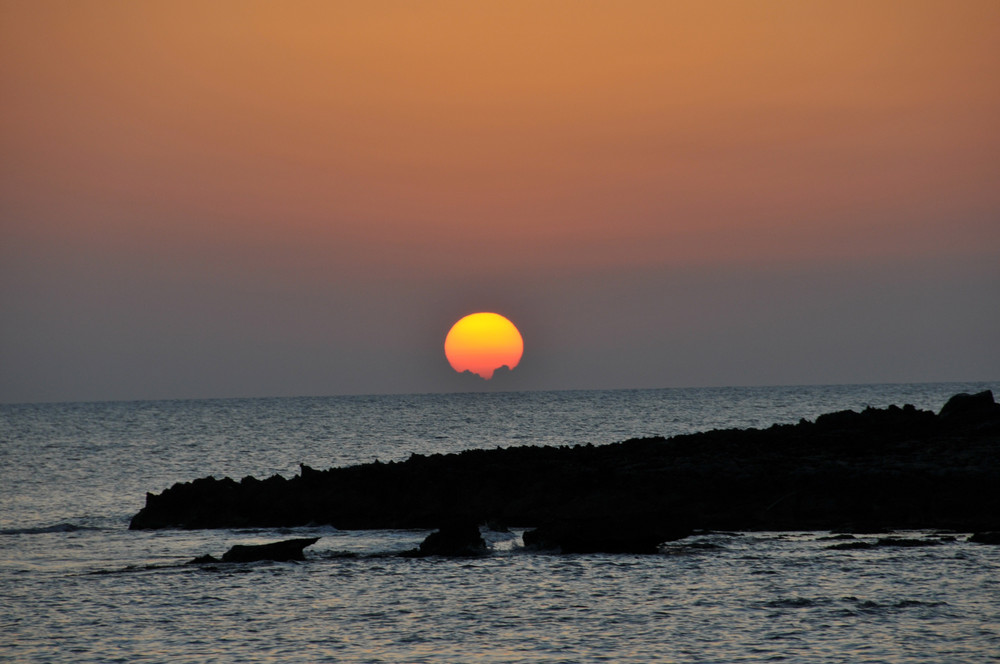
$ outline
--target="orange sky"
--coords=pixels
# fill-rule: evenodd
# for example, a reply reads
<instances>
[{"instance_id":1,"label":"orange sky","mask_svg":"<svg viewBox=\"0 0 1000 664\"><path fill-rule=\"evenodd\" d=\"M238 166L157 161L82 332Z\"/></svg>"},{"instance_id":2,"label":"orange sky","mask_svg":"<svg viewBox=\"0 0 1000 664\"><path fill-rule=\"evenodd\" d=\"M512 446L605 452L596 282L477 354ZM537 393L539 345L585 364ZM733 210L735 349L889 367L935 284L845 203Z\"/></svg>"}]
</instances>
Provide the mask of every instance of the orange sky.
<instances>
[{"instance_id":1,"label":"orange sky","mask_svg":"<svg viewBox=\"0 0 1000 664\"><path fill-rule=\"evenodd\" d=\"M22 309L49 296L58 278L103 289L114 280L153 282L179 299L188 281L224 289L265 282L285 295L336 281L378 300L424 279L429 291L459 278L468 282L566 275L620 274L630 270L725 270L825 265L994 262L1000 249L1000 2L713 2L214 2L0 1L0 258L7 281L2 301Z\"/></svg>"}]
</instances>

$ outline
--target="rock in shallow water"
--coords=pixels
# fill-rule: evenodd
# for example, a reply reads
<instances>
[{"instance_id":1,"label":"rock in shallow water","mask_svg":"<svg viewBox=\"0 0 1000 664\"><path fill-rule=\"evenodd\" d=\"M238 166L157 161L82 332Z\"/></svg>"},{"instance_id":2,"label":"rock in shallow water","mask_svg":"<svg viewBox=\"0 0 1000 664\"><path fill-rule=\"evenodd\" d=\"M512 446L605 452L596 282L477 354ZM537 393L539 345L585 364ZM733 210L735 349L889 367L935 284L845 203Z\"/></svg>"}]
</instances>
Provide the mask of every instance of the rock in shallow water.
<instances>
[{"instance_id":1,"label":"rock in shallow water","mask_svg":"<svg viewBox=\"0 0 1000 664\"><path fill-rule=\"evenodd\" d=\"M222 562L252 562L264 560L279 561L304 560L304 548L315 544L320 538L305 538L293 539L258 545L236 545L230 548L222 557Z\"/></svg>"},{"instance_id":2,"label":"rock in shallow water","mask_svg":"<svg viewBox=\"0 0 1000 664\"><path fill-rule=\"evenodd\" d=\"M223 556L221 561L210 555L201 556L189 561L193 564L215 563L222 562L235 562L239 563L263 561L281 561L304 560L303 549L316 543L320 538L301 538L256 545L234 545Z\"/></svg>"},{"instance_id":3,"label":"rock in shallow water","mask_svg":"<svg viewBox=\"0 0 1000 664\"><path fill-rule=\"evenodd\" d=\"M445 526L427 536L418 549L406 552L403 556L412 557L440 556L447 557L472 557L486 555L488 550L478 527L475 523L458 523Z\"/></svg>"}]
</instances>

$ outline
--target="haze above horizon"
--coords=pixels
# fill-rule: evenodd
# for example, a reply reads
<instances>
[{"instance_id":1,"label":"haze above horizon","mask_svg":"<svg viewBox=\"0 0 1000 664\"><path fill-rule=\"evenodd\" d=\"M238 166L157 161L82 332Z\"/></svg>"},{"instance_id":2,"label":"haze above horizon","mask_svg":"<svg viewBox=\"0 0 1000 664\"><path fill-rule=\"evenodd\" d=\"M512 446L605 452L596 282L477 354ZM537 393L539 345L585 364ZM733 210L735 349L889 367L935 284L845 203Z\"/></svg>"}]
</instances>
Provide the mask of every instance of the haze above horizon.
<instances>
[{"instance_id":1,"label":"haze above horizon","mask_svg":"<svg viewBox=\"0 0 1000 664\"><path fill-rule=\"evenodd\" d=\"M524 358L493 390L997 380L1000 371L1000 3L992 2L445 2L17 2L0 2L0 402L432 392L479 388L451 370L440 346L452 322L474 311L495 311L515 321L524 338Z\"/></svg>"}]
</instances>

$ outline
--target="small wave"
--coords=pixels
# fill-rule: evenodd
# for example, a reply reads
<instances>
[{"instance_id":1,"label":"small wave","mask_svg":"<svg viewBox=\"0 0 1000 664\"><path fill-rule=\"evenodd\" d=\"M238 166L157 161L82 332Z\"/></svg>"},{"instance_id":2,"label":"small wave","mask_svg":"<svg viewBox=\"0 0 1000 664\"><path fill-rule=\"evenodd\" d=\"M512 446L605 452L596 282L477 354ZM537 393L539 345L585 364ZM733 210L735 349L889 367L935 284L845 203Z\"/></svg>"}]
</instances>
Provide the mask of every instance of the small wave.
<instances>
[{"instance_id":1,"label":"small wave","mask_svg":"<svg viewBox=\"0 0 1000 664\"><path fill-rule=\"evenodd\" d=\"M387 557L392 554L387 553L365 554L352 551L331 550L320 553L316 557L320 559L336 560L343 559L355 559L377 557Z\"/></svg>"},{"instance_id":2,"label":"small wave","mask_svg":"<svg viewBox=\"0 0 1000 664\"><path fill-rule=\"evenodd\" d=\"M829 550L865 550L874 548L876 545L870 542L855 540L853 541L848 541L826 546L825 548Z\"/></svg>"},{"instance_id":3,"label":"small wave","mask_svg":"<svg viewBox=\"0 0 1000 664\"><path fill-rule=\"evenodd\" d=\"M826 546L825 548L829 550L851 550L855 549L860 550L878 548L907 548L936 546L957 541L956 538L937 537L932 539L920 539L889 537L884 538L879 538L874 542L859 540L852 540Z\"/></svg>"},{"instance_id":4,"label":"small wave","mask_svg":"<svg viewBox=\"0 0 1000 664\"><path fill-rule=\"evenodd\" d=\"M918 547L937 546L945 543L938 539L918 539L908 538L888 537L886 538L879 538L876 544L880 547Z\"/></svg>"},{"instance_id":5,"label":"small wave","mask_svg":"<svg viewBox=\"0 0 1000 664\"><path fill-rule=\"evenodd\" d=\"M21 528L0 529L0 535L29 535L59 533L67 533L81 531L92 531L101 530L101 528L82 526L70 523L61 523L49 526L45 526Z\"/></svg>"},{"instance_id":6,"label":"small wave","mask_svg":"<svg viewBox=\"0 0 1000 664\"><path fill-rule=\"evenodd\" d=\"M725 547L719 544L711 542L693 542L684 544L674 543L661 544L658 549L661 554L669 556L676 556L693 555L713 551L725 550Z\"/></svg>"}]
</instances>

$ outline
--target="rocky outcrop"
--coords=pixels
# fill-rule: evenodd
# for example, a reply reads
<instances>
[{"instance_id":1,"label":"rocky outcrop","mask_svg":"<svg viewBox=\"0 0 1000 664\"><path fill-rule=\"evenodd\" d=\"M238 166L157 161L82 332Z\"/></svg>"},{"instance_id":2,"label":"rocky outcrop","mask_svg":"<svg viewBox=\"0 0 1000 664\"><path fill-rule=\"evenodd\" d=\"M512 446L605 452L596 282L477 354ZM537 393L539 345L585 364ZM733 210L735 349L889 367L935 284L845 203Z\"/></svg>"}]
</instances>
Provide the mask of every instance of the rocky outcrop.
<instances>
[{"instance_id":1,"label":"rocky outcrop","mask_svg":"<svg viewBox=\"0 0 1000 664\"><path fill-rule=\"evenodd\" d=\"M329 524L341 529L378 528L434 528L444 523L495 521L523 527L565 523L611 523L638 515L654 530L663 526L723 530L812 530L875 531L888 528L933 528L972 531L1000 531L1000 407L989 392L952 398L939 414L907 406L832 413L792 425L776 425L766 429L725 430L673 437L635 439L605 446L533 447L469 451L451 455L413 456L406 461L317 470L304 466L296 477L202 479L176 484L160 494L147 494L146 505L131 521L131 529L269 527ZM635 539L636 548L646 548L645 538ZM563 541L570 548L591 546Z\"/></svg>"},{"instance_id":2,"label":"rocky outcrop","mask_svg":"<svg viewBox=\"0 0 1000 664\"><path fill-rule=\"evenodd\" d=\"M944 421L974 423L984 420L990 421L991 415L995 416L997 408L992 391L985 391L975 394L956 394L947 401L940 411L938 416Z\"/></svg>"}]
</instances>

